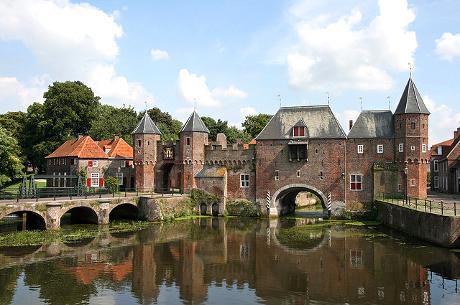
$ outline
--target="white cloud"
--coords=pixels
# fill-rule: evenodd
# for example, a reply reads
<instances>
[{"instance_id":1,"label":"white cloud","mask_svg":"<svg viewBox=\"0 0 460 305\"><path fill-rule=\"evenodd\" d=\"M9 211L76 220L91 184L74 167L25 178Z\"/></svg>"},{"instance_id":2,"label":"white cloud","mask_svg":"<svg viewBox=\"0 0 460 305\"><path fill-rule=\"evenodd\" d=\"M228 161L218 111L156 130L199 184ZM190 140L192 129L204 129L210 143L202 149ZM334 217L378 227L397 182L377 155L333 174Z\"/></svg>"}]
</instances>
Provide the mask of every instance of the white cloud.
<instances>
[{"instance_id":1,"label":"white cloud","mask_svg":"<svg viewBox=\"0 0 460 305\"><path fill-rule=\"evenodd\" d=\"M428 109L431 113L429 119L429 139L430 145L444 141L453 137L453 133L460 125L460 112L456 112L457 109L453 109L447 105L438 103L428 96L423 96L423 100Z\"/></svg>"},{"instance_id":2,"label":"white cloud","mask_svg":"<svg viewBox=\"0 0 460 305\"><path fill-rule=\"evenodd\" d=\"M34 79L28 86L23 84L15 77L0 77L0 104L2 104L4 109L8 111L12 111L17 110L19 105L20 110L25 110L28 105L33 102L41 102L43 99L43 93L46 88L42 81L46 77L38 78Z\"/></svg>"},{"instance_id":3,"label":"white cloud","mask_svg":"<svg viewBox=\"0 0 460 305\"><path fill-rule=\"evenodd\" d=\"M216 97L224 97L244 99L249 95L247 93L239 89L232 85L226 88L216 88L212 90L212 95Z\"/></svg>"},{"instance_id":4,"label":"white cloud","mask_svg":"<svg viewBox=\"0 0 460 305\"><path fill-rule=\"evenodd\" d=\"M60 81L71 80L81 80L91 87L96 94L101 96L103 100L121 104L128 102L135 105L144 103L144 99L152 99L152 95L139 84L128 81L126 77L117 74L114 66L119 52L117 41L123 34L122 27L116 22L117 12L111 15L87 3L72 3L67 0L8 0L0 2L0 40L8 41L13 40L20 41L30 50L44 70L49 74L51 79Z\"/></svg>"},{"instance_id":5,"label":"white cloud","mask_svg":"<svg viewBox=\"0 0 460 305\"><path fill-rule=\"evenodd\" d=\"M219 87L212 89L208 87L205 75L198 75L190 72L186 69L181 69L177 80L178 92L181 98L189 102L195 102L196 100L197 105L206 107L211 106L217 106L221 104L220 98L247 98L247 93L239 89L234 86L230 86L226 88Z\"/></svg>"},{"instance_id":6,"label":"white cloud","mask_svg":"<svg viewBox=\"0 0 460 305\"><path fill-rule=\"evenodd\" d=\"M328 15L312 15L307 13L312 7L304 1L293 6L300 9L290 9L291 17L296 19L295 28L298 38L297 42L290 50L287 56L287 62L289 77L289 83L293 88L307 90L342 90L346 89L369 90L386 90L392 86L392 79L390 73L394 71L403 71L408 69L408 62L414 62L414 55L417 45L415 32L408 31L408 26L415 20L415 13L409 8L406 0L379 0L379 14L367 23L363 22L363 15L360 10L355 9L345 15L338 17L332 17ZM369 20L367 15L365 20Z\"/></svg>"},{"instance_id":7,"label":"white cloud","mask_svg":"<svg viewBox=\"0 0 460 305\"><path fill-rule=\"evenodd\" d=\"M452 60L455 57L460 57L460 33L456 34L454 34L447 32L448 33L443 33L443 34L440 38L436 40L436 52L443 58L448 60Z\"/></svg>"},{"instance_id":8,"label":"white cloud","mask_svg":"<svg viewBox=\"0 0 460 305\"><path fill-rule=\"evenodd\" d=\"M152 59L156 61L162 60L166 60L169 59L169 55L167 51L162 50L158 49L152 49L150 52Z\"/></svg>"},{"instance_id":9,"label":"white cloud","mask_svg":"<svg viewBox=\"0 0 460 305\"><path fill-rule=\"evenodd\" d=\"M244 118L251 115L256 115L258 113L255 108L248 106L249 107L244 107L240 108L240 113L243 118Z\"/></svg>"}]
</instances>

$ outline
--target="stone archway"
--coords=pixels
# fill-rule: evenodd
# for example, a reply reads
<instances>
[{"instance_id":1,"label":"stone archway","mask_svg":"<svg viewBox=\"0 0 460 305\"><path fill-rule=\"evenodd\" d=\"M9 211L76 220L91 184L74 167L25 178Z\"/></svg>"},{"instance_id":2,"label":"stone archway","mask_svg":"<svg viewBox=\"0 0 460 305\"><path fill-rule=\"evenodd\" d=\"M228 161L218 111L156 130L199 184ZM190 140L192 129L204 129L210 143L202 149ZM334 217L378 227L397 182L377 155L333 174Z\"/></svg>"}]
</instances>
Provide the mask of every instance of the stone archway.
<instances>
[{"instance_id":1,"label":"stone archway","mask_svg":"<svg viewBox=\"0 0 460 305\"><path fill-rule=\"evenodd\" d=\"M304 184L289 184L279 189L273 194L272 199L270 210L270 214L280 216L288 214L294 212L295 208L295 199L298 193L306 191L314 194L320 199L323 210L323 214L327 215L327 209L326 205L327 199L323 192L316 188L312 186Z\"/></svg>"},{"instance_id":2,"label":"stone archway","mask_svg":"<svg viewBox=\"0 0 460 305\"><path fill-rule=\"evenodd\" d=\"M18 208L14 209L8 210L0 215L0 220L8 216L16 215L21 220L22 224L22 228L18 228L18 230L26 229L27 230L46 230L46 217L39 212L31 210Z\"/></svg>"}]
</instances>

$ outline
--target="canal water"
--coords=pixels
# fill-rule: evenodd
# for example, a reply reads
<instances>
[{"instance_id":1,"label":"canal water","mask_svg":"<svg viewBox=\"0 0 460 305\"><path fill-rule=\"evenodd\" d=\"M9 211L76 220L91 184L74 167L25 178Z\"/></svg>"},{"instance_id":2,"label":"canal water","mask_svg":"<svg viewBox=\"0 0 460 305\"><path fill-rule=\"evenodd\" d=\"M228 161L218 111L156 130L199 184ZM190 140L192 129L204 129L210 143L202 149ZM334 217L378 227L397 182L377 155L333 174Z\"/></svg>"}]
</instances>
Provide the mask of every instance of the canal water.
<instances>
[{"instance_id":1,"label":"canal water","mask_svg":"<svg viewBox=\"0 0 460 305\"><path fill-rule=\"evenodd\" d=\"M274 221L209 218L153 225L146 229L135 233L111 234L102 230L100 236L73 244L58 243L36 247L0 248L0 304L57 304L124 304L312 304L431 304L435 305L460 304L460 255L448 250L414 241L379 227L363 227L345 225L317 226L305 234L304 241L291 241L283 231L295 223L291 221Z\"/></svg>"}]
</instances>

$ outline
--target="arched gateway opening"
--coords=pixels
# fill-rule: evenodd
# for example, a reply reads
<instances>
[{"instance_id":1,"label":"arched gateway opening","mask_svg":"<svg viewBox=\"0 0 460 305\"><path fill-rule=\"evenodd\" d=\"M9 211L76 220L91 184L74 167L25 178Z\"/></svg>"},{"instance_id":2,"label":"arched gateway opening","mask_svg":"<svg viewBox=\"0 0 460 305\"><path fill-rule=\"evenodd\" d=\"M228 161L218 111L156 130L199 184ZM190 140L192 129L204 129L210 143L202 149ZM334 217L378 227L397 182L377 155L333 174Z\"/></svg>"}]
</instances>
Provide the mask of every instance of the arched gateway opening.
<instances>
[{"instance_id":1,"label":"arched gateway opening","mask_svg":"<svg viewBox=\"0 0 460 305\"><path fill-rule=\"evenodd\" d=\"M308 192L313 194L320 200L322 209L320 213L323 217L328 215L326 204L327 200L325 195L321 191L314 187L308 185L302 184L291 184L283 187L274 193L273 197L274 203L273 203L277 210L278 215L281 216L291 214L296 211L296 199L300 192Z\"/></svg>"}]
</instances>

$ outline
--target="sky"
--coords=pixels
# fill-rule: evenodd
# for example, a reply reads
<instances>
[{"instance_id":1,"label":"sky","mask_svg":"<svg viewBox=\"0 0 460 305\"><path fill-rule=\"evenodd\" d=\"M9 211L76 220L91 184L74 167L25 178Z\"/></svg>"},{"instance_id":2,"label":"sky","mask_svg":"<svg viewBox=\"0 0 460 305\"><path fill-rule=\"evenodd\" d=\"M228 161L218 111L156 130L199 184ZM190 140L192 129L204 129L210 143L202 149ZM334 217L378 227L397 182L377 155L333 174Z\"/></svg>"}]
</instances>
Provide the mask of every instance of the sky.
<instances>
[{"instance_id":1,"label":"sky","mask_svg":"<svg viewBox=\"0 0 460 305\"><path fill-rule=\"evenodd\" d=\"M95 0L88 1L62 0L0 0L0 113L27 109L32 102L43 102L43 94L54 81L80 80L93 89L103 103L117 106L130 105L139 111L149 107L158 107L184 122L195 107L200 115L223 119L240 128L245 116L260 113L274 114L280 106L313 105L329 104L346 132L349 119L356 119L361 109L395 109L412 69L412 76L430 112L430 144L452 138L454 129L460 126L460 102L457 97L460 77L460 2L456 0L358 0L220 0L161 1Z\"/></svg>"}]
</instances>

